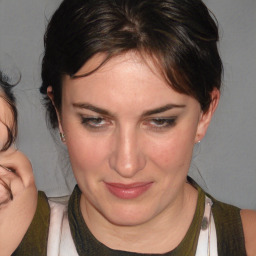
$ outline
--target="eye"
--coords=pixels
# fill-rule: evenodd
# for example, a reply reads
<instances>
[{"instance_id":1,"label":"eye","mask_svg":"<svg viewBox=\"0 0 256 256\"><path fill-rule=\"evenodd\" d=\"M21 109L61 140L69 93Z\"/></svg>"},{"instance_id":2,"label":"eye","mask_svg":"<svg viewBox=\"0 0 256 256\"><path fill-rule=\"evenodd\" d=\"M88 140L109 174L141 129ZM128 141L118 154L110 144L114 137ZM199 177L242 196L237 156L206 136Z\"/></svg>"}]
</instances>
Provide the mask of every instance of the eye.
<instances>
[{"instance_id":1,"label":"eye","mask_svg":"<svg viewBox=\"0 0 256 256\"><path fill-rule=\"evenodd\" d=\"M171 117L169 118L154 118L146 120L143 123L143 125L146 125L149 129L158 130L162 130L170 128L175 125L176 121L176 117Z\"/></svg>"},{"instance_id":2,"label":"eye","mask_svg":"<svg viewBox=\"0 0 256 256\"><path fill-rule=\"evenodd\" d=\"M111 125L111 121L106 118L100 117L81 117L81 123L88 128L93 129L102 129L106 128Z\"/></svg>"}]
</instances>

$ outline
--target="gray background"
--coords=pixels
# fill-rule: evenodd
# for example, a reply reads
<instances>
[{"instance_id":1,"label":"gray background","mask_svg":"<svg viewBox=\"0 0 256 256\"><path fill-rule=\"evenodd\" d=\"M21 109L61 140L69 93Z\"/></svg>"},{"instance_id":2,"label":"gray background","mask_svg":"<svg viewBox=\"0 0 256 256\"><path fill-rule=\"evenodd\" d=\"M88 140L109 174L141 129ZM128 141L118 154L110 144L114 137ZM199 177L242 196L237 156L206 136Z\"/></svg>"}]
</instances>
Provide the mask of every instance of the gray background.
<instances>
[{"instance_id":1,"label":"gray background","mask_svg":"<svg viewBox=\"0 0 256 256\"><path fill-rule=\"evenodd\" d=\"M221 55L223 59L225 71L223 90L219 107L206 136L198 147L196 145L191 173L199 182L202 186L207 187L210 193L220 200L245 208L256 209L256 88L255 84L256 78L256 0L204 0L216 16L219 21L221 39L220 46ZM46 126L44 109L40 101L40 95L38 91L40 84L40 63L43 50L43 35L47 21L61 0L0 0L0 67L8 72L15 73L15 65L23 75L20 83L15 89L19 113L19 135L17 145L30 159L32 163L38 188L45 191L48 196L59 196L69 194L75 183L69 166L65 148L60 143L57 135L51 134Z\"/></svg>"}]
</instances>

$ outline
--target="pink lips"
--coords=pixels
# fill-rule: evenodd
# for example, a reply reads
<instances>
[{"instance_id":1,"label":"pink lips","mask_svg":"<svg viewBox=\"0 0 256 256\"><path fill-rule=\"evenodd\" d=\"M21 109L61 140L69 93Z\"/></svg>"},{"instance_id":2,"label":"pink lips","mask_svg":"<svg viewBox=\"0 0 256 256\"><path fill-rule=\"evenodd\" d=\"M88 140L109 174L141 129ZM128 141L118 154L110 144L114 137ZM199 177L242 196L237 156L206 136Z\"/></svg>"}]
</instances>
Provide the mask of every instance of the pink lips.
<instances>
[{"instance_id":1,"label":"pink lips","mask_svg":"<svg viewBox=\"0 0 256 256\"><path fill-rule=\"evenodd\" d=\"M117 197L123 199L133 199L138 197L149 189L153 183L151 182L147 182L149 183L137 183L129 184L111 183L106 183L105 182L106 186L111 193Z\"/></svg>"}]
</instances>

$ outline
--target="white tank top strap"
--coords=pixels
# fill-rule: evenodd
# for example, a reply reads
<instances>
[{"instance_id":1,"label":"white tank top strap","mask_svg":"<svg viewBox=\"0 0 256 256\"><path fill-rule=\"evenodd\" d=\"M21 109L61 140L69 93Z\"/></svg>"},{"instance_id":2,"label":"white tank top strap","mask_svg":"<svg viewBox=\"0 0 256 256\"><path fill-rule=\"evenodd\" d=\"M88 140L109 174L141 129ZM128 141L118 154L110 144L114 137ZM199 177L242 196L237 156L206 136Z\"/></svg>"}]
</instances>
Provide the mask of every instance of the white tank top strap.
<instances>
[{"instance_id":1,"label":"white tank top strap","mask_svg":"<svg viewBox=\"0 0 256 256\"><path fill-rule=\"evenodd\" d=\"M209 197L205 196L205 209L200 231L197 248L196 255L197 256L218 256L217 247L217 240L216 229L214 220L211 209L212 205L212 201Z\"/></svg>"},{"instance_id":2,"label":"white tank top strap","mask_svg":"<svg viewBox=\"0 0 256 256\"><path fill-rule=\"evenodd\" d=\"M68 218L68 199L63 200L53 201L55 199L50 199L49 201L50 209L51 207L50 222L48 239L47 252L47 256L78 256L75 245L73 241L70 229Z\"/></svg>"}]
</instances>

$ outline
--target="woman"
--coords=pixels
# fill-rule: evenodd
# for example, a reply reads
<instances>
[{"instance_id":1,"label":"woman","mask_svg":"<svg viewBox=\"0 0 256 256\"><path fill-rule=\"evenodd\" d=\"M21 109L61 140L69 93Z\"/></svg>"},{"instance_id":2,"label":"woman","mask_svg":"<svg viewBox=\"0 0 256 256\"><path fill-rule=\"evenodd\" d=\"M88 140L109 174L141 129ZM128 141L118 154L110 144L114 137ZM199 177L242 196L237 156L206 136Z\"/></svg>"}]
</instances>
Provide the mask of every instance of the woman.
<instances>
[{"instance_id":1,"label":"woman","mask_svg":"<svg viewBox=\"0 0 256 256\"><path fill-rule=\"evenodd\" d=\"M83 1L79 0L71 1L65 0L60 6L51 19L45 35L45 50L42 67L42 83L41 91L45 96L45 103L53 128L59 128L61 139L68 149L71 165L78 184L69 200L67 209L65 202L60 203L50 200L49 204L41 192L38 197L37 210L27 231L22 229L25 235L13 255L142 255L148 254L167 255L247 255L255 255L256 251L255 242L256 212L243 210L219 202L204 193L200 187L187 177L194 145L203 139L214 112L219 102L222 71L222 65L217 48L218 34L216 23L203 3L197 0L157 0ZM32 205L31 213L35 211Z\"/></svg>"}]
</instances>

